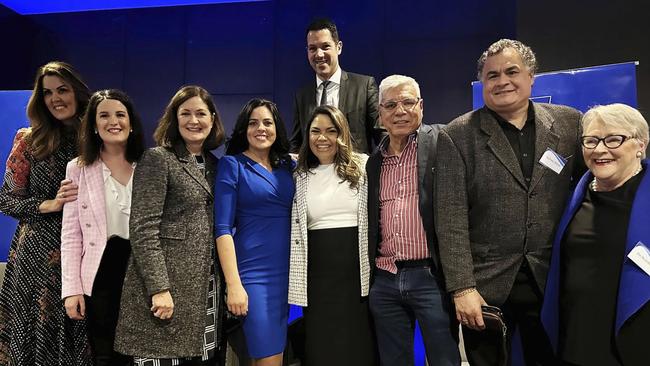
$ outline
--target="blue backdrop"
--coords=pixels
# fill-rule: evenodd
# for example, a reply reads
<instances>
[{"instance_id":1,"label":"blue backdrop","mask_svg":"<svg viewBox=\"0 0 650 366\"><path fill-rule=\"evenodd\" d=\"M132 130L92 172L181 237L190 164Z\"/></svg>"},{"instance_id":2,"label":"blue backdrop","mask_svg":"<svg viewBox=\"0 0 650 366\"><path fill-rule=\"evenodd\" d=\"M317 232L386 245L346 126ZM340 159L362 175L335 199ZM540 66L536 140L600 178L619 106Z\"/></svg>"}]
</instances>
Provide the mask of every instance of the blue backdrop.
<instances>
[{"instance_id":1,"label":"blue backdrop","mask_svg":"<svg viewBox=\"0 0 650 366\"><path fill-rule=\"evenodd\" d=\"M532 92L532 100L539 102L568 105L585 112L592 106L600 104L624 103L637 108L636 61L616 64L597 66L536 74ZM473 109L483 107L482 88L482 83L477 81L472 83L473 101Z\"/></svg>"}]
</instances>

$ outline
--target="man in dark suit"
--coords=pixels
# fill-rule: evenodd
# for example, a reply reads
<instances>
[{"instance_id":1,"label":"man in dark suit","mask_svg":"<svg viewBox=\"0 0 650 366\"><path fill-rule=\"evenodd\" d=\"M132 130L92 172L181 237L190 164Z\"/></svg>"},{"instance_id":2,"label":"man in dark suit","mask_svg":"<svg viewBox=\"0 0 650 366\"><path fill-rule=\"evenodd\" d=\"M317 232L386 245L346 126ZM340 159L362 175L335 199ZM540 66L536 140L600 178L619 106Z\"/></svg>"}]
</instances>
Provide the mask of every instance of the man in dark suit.
<instances>
[{"instance_id":1,"label":"man in dark suit","mask_svg":"<svg viewBox=\"0 0 650 366\"><path fill-rule=\"evenodd\" d=\"M340 41L336 25L328 19L317 19L308 26L306 34L307 38L307 54L309 62L316 74L316 79L300 89L295 96L294 103L294 125L291 140L291 152L297 152L302 142L306 127L310 123L309 119L315 107L324 104L338 107L346 116L353 139L354 151L370 154L381 138L383 130L377 125L377 88L374 78L369 76L351 73L342 70L339 65L338 58L342 51L342 42Z\"/></svg>"},{"instance_id":2,"label":"man in dark suit","mask_svg":"<svg viewBox=\"0 0 650 366\"><path fill-rule=\"evenodd\" d=\"M409 77L394 74L383 80L380 86L380 119L388 134L367 162L368 190L369 260L373 268L369 302L375 323L381 364L387 366L413 365L413 341L415 320L419 322L429 365L460 365L458 349L450 315L450 298L445 290L438 259L436 238L434 231L433 198L433 171L435 162L436 142L441 125L422 125L423 111L423 102L417 82Z\"/></svg>"},{"instance_id":3,"label":"man in dark suit","mask_svg":"<svg viewBox=\"0 0 650 366\"><path fill-rule=\"evenodd\" d=\"M485 330L481 307L487 304L501 307L509 331L505 341L509 352L512 331L519 328L526 365L554 365L551 347L539 321L539 313L549 262L553 234L569 193L572 179L585 171L579 151L580 113L570 107L535 103L529 100L536 70L536 59L531 49L518 41L504 39L493 43L478 60L478 76L483 84L484 107L458 117L443 129L439 135L436 183L436 231L439 239L440 257L448 291L452 292L457 318L462 324L466 353L472 366L501 364L502 335Z\"/></svg>"}]
</instances>

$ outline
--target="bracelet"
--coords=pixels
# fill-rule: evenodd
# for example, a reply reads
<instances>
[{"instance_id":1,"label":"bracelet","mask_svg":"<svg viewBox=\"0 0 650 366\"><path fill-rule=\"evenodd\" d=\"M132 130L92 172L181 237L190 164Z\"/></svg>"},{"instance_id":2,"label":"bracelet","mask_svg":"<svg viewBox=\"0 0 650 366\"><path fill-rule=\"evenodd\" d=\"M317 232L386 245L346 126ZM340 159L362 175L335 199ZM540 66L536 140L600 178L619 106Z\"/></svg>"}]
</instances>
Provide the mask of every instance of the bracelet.
<instances>
[{"instance_id":1,"label":"bracelet","mask_svg":"<svg viewBox=\"0 0 650 366\"><path fill-rule=\"evenodd\" d=\"M455 291L452 296L454 297L452 298L459 298L468 294L476 291L476 288L474 287L471 287Z\"/></svg>"}]
</instances>

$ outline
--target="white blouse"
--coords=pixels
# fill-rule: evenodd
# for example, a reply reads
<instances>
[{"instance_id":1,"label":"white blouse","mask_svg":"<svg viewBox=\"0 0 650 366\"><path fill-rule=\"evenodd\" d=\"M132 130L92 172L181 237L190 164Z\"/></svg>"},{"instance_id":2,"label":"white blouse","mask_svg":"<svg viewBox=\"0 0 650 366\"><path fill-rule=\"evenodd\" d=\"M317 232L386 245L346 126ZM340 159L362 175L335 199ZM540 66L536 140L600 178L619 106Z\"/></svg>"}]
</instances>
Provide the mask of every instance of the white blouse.
<instances>
[{"instance_id":1,"label":"white blouse","mask_svg":"<svg viewBox=\"0 0 650 366\"><path fill-rule=\"evenodd\" d=\"M354 227L358 226L358 190L350 188L349 182L341 182L342 180L336 173L335 168L335 164L320 165L311 170L306 196L307 204L307 226L308 230L348 227Z\"/></svg>"},{"instance_id":2,"label":"white blouse","mask_svg":"<svg viewBox=\"0 0 650 366\"><path fill-rule=\"evenodd\" d=\"M126 187L111 176L111 170L102 162L105 193L106 223L107 225L107 239L116 236L129 240L129 221L131 206L132 185L133 175L132 173Z\"/></svg>"}]
</instances>

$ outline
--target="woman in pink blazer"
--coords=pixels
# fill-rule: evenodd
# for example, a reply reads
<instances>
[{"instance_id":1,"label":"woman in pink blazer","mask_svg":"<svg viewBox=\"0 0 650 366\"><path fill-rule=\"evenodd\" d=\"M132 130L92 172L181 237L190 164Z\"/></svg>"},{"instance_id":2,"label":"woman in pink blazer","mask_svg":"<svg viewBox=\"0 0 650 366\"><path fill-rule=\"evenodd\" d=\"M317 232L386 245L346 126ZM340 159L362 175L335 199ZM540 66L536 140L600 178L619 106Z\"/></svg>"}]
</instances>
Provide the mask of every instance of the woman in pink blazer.
<instances>
[{"instance_id":1,"label":"woman in pink blazer","mask_svg":"<svg viewBox=\"0 0 650 366\"><path fill-rule=\"evenodd\" d=\"M62 265L62 296L68 316L73 319L87 319L89 338L96 366L109 365L130 365L130 359L113 351L113 346L124 276L130 253L129 230L132 178L135 163L144 151L142 126L130 100L122 91L112 89L99 91L92 95L79 133L79 146L80 156L67 164L66 178L78 185L77 200L64 204L63 215L61 255Z\"/></svg>"}]
</instances>

